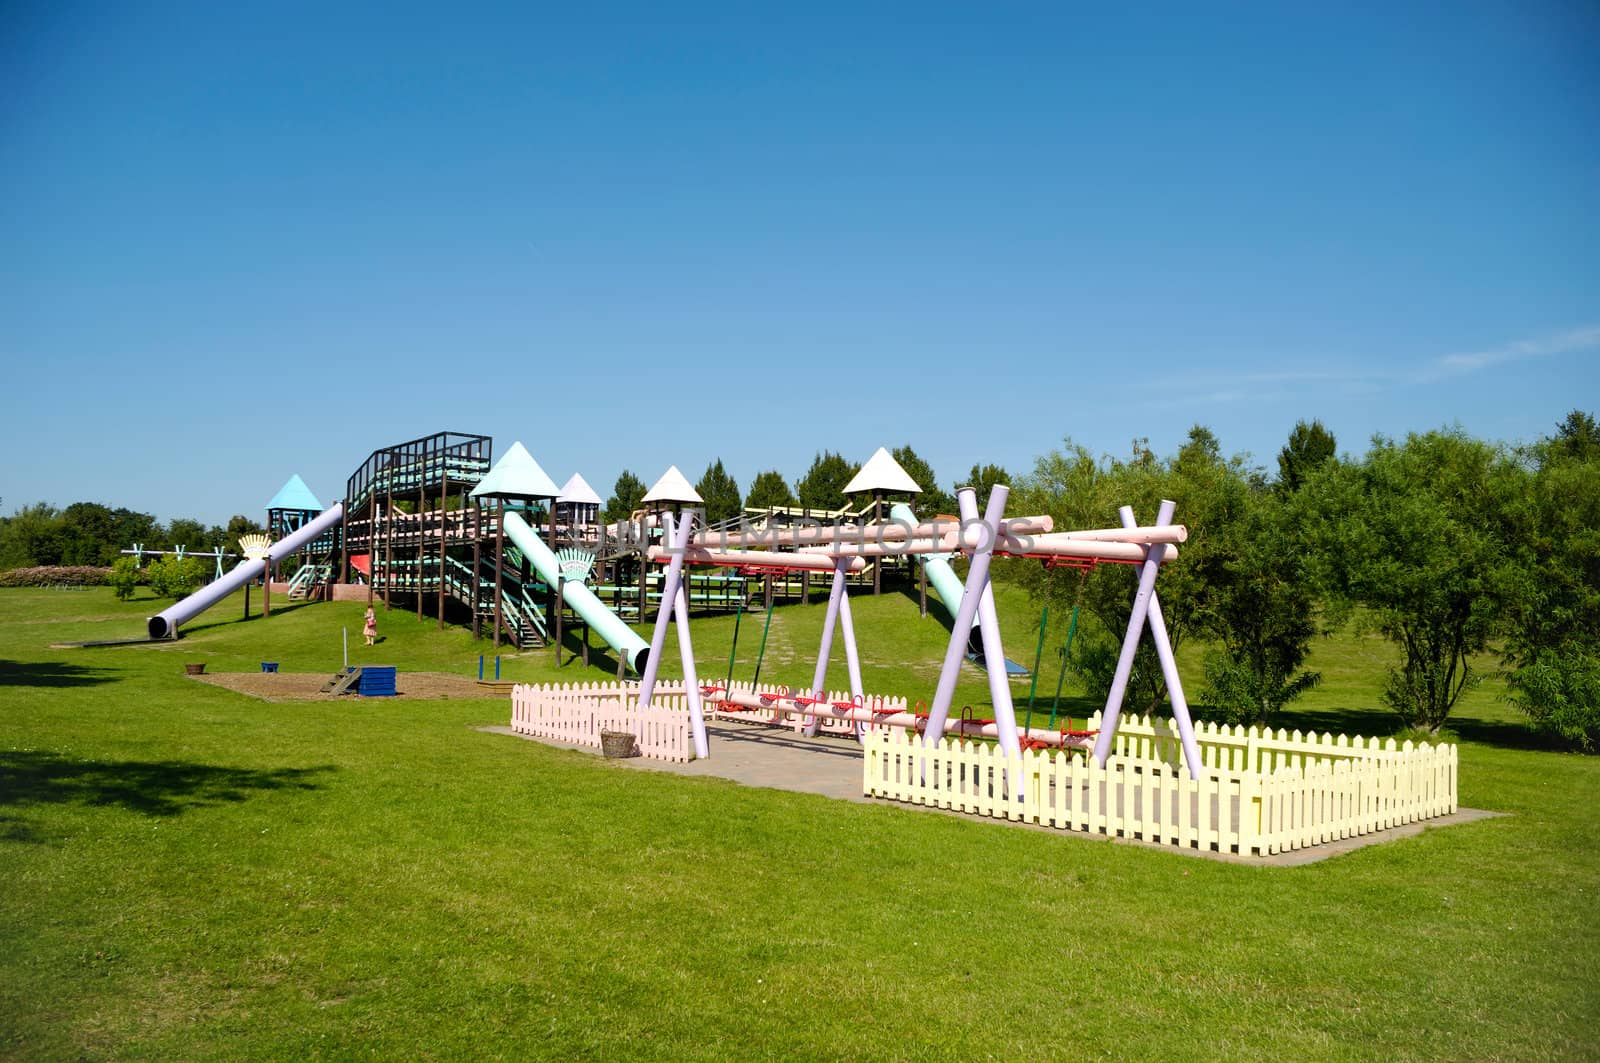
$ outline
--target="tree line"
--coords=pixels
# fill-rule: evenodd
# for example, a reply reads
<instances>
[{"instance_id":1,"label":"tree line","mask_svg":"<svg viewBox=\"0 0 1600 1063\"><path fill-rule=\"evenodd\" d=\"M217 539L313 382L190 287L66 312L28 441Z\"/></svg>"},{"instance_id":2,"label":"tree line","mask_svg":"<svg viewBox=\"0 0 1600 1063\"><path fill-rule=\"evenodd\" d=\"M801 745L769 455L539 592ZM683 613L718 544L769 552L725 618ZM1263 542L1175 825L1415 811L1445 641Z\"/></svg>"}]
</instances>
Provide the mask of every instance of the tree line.
<instances>
[{"instance_id":1,"label":"tree line","mask_svg":"<svg viewBox=\"0 0 1600 1063\"><path fill-rule=\"evenodd\" d=\"M1225 456L1213 432L1197 425L1175 455L1161 459L1141 439L1128 459L1100 457L1071 442L1045 456L1015 486L1010 513L1050 513L1061 529L1116 526L1118 505L1131 505L1143 524L1153 521L1160 499L1172 499L1191 536L1156 584L1174 645L1192 638L1205 645L1203 702L1233 722L1263 723L1320 680L1305 664L1315 636L1350 622L1395 644L1401 660L1387 675L1381 698L1407 726L1436 733L1462 694L1482 679L1485 658L1506 676L1512 702L1540 729L1586 751L1600 743L1600 432L1592 415L1575 410L1544 440L1517 448L1475 439L1456 428L1374 440L1362 456L1338 456L1335 438L1318 422L1300 422L1278 455L1276 477L1241 455ZM1080 674L1101 696L1109 686L1128 612L1133 578L1124 565L1051 569L1020 561L1001 568L1045 602L1080 610L1089 621L1074 654ZM1153 651L1142 645L1129 688L1133 704L1153 709L1167 694Z\"/></svg>"},{"instance_id":2,"label":"tree line","mask_svg":"<svg viewBox=\"0 0 1600 1063\"><path fill-rule=\"evenodd\" d=\"M8 517L0 517L0 570L42 566L112 566L123 549L138 543L150 550L210 550L218 547L236 554L240 535L265 532L263 525L243 515L234 515L226 525L207 525L189 518L176 518L165 525L150 514L88 502L76 502L61 509L44 503L25 506Z\"/></svg>"},{"instance_id":3,"label":"tree line","mask_svg":"<svg viewBox=\"0 0 1600 1063\"><path fill-rule=\"evenodd\" d=\"M862 465L832 451L818 451L808 471L791 485L778 470L764 470L756 475L747 494L742 494L737 480L727 472L720 457L710 463L694 487L703 499L707 522L714 524L735 518L746 508L801 507L824 511L842 509L853 502L842 491ZM1007 472L997 464L974 465L966 478L943 488L932 467L909 444L892 449L892 456L923 490L916 503L919 514L956 514L955 487L975 485L983 498L995 483L1010 481ZM640 508L648 487L635 473L625 469L618 477L602 512L605 521L623 520Z\"/></svg>"}]
</instances>

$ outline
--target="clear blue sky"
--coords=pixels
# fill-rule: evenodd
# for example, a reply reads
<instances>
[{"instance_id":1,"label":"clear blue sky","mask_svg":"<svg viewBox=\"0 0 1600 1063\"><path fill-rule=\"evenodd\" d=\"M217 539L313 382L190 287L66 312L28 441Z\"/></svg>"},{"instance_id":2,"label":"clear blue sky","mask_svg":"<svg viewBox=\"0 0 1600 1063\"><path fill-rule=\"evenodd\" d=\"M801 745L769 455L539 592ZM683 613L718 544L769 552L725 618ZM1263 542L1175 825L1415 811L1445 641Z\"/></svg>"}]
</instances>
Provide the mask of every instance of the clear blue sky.
<instances>
[{"instance_id":1,"label":"clear blue sky","mask_svg":"<svg viewBox=\"0 0 1600 1063\"><path fill-rule=\"evenodd\" d=\"M558 482L578 469L605 495L624 466L650 481L672 461L693 480L718 455L745 487L766 466L795 479L825 446L860 462L878 445L913 444L948 484L978 460L1022 471L1066 437L1122 455L1136 436L1169 454L1196 421L1268 466L1297 418L1321 418L1356 453L1370 437L1459 423L1477 436L1514 441L1546 435L1570 408L1600 411L1600 11L1590 3L1152 6L1122 13L1064 4L394 5L10 2L0 12L0 424L0 507L84 499L216 522L260 507L296 471L328 502L372 448L446 428L522 440Z\"/></svg>"}]
</instances>

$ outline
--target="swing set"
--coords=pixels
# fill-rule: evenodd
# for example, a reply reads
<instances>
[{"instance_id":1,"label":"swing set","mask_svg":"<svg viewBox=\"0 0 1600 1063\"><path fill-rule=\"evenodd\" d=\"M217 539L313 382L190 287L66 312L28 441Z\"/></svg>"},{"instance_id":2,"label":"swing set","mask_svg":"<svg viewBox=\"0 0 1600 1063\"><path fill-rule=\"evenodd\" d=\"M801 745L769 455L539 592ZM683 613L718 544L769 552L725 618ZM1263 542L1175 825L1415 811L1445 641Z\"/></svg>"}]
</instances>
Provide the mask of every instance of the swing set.
<instances>
[{"instance_id":1,"label":"swing set","mask_svg":"<svg viewBox=\"0 0 1600 1063\"><path fill-rule=\"evenodd\" d=\"M1082 595L1088 578L1098 562L1094 560L1061 559L1045 563L1048 568L1068 567L1079 569L1079 577L1072 601L1072 610L1064 645L1056 652L1060 662L1057 681L1051 704L1048 727L1055 730L1059 707L1059 703L1080 613ZM1042 611L1039 623L1039 635L1032 672L1026 712L1025 730L1031 729L1040 666L1048 628L1049 606L1045 605ZM1071 732L1069 716L1067 733L1087 736L1095 732Z\"/></svg>"},{"instance_id":2,"label":"swing set","mask_svg":"<svg viewBox=\"0 0 1600 1063\"><path fill-rule=\"evenodd\" d=\"M693 513L678 521L665 514L663 544L647 548L646 560L667 565L661 608L638 691L638 708L650 707L669 623L677 626L695 756L709 756L702 699L727 708L771 711L775 722L799 716L806 736L814 736L824 719L845 723L863 741L868 727L901 727L918 732L926 744L948 734L996 739L1005 754L1018 756L1025 740L1029 747L1089 748L1102 767L1109 755L1138 642L1148 628L1166 675L1176 724L1191 775L1200 769L1198 748L1153 584L1161 564L1173 559L1188 530L1172 523L1173 502L1162 502L1155 525L1138 526L1129 507L1121 508L1122 528L1053 533L1050 517L1002 519L1010 488L997 484L980 519L973 489L960 490L961 524L952 530L935 523L908 527L903 521L862 528L805 529L804 544L793 533L764 533L762 550L711 548L708 537L693 541ZM729 567L748 572L832 571L833 578L812 685L808 689L761 691L757 686L773 614L768 608L753 688L747 692L732 687L742 606L737 616L725 684L701 686L695 668L683 574L685 565ZM845 577L874 556L960 552L969 559L968 573L931 705L914 709L888 708L884 698L871 699L864 693ZM1046 631L1043 617L1025 725L1019 730L1005 669L987 670L994 718L978 719L967 709L951 720L953 698L970 631L977 622L987 660L1005 660L988 572L996 554L1082 569L1048 728L1032 727L1038 667ZM1060 693L1088 573L1101 561L1135 564L1139 569L1138 588L1098 733L1057 728ZM847 698L830 698L826 690L827 669L836 633L843 640L850 686Z\"/></svg>"}]
</instances>

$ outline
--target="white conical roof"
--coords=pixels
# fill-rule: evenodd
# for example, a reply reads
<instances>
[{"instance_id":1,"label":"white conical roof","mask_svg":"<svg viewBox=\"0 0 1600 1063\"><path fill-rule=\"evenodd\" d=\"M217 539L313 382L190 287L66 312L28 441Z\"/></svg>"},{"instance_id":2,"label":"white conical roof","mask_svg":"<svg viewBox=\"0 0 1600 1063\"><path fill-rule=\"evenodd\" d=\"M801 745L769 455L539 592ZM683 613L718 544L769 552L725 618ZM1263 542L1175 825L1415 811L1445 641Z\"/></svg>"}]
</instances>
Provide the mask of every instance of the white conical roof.
<instances>
[{"instance_id":1,"label":"white conical roof","mask_svg":"<svg viewBox=\"0 0 1600 1063\"><path fill-rule=\"evenodd\" d=\"M921 493L921 489L884 447L879 447L843 489L843 493L850 494L880 491L892 493Z\"/></svg>"},{"instance_id":2,"label":"white conical roof","mask_svg":"<svg viewBox=\"0 0 1600 1063\"><path fill-rule=\"evenodd\" d=\"M555 498L560 492L554 482L523 446L519 440L497 461L484 478L470 493L472 497L500 496L534 498Z\"/></svg>"},{"instance_id":3,"label":"white conical roof","mask_svg":"<svg viewBox=\"0 0 1600 1063\"><path fill-rule=\"evenodd\" d=\"M562 487L556 501L564 503L601 505L603 501L594 490L579 473L574 473Z\"/></svg>"},{"instance_id":4,"label":"white conical roof","mask_svg":"<svg viewBox=\"0 0 1600 1063\"><path fill-rule=\"evenodd\" d=\"M643 497L642 502L690 503L703 504L703 499L679 470L676 465L672 465L656 482Z\"/></svg>"}]
</instances>

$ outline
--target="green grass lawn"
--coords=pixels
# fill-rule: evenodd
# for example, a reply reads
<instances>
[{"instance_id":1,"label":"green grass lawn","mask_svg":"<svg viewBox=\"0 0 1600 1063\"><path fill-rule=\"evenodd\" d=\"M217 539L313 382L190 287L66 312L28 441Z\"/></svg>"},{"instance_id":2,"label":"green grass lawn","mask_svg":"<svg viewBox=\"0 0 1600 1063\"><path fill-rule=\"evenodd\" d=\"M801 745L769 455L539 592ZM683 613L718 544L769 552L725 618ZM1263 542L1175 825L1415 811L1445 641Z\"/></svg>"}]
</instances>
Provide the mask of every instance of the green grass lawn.
<instances>
[{"instance_id":1,"label":"green grass lawn","mask_svg":"<svg viewBox=\"0 0 1600 1063\"><path fill-rule=\"evenodd\" d=\"M1295 868L1262 868L957 817L624 769L594 757L475 730L509 718L503 700L265 703L184 678L181 663L252 672L268 659L291 671L330 671L341 662L339 628L351 629L351 660L474 675L484 644L399 611L380 614L381 646L359 647L360 604L301 605L244 623L236 599L200 617L178 644L53 651L52 642L139 635L155 601L115 602L107 592L0 591L0 1051L12 1057L287 1058L365 1055L494 1058L1056 1058L1083 1055L1255 1058L1594 1058L1600 1054L1600 760L1538 750L1488 683L1465 699L1452 725L1462 737L1461 803L1510 813ZM901 594L854 601L869 690L929 697L946 632ZM1393 730L1375 697L1390 650L1378 640L1346 635L1317 644L1324 682L1286 722L1367 734ZM822 606L777 612L762 678L808 684ZM516 679L606 679L609 656L585 675L547 650L505 657L503 674ZM1003 587L1000 606L1011 656L1030 664L1037 611ZM697 655L708 678L725 675L733 618L696 621ZM743 619L736 678L750 677L762 615ZM958 699L987 708L984 677L966 668ZM842 655L829 678L844 686Z\"/></svg>"}]
</instances>

